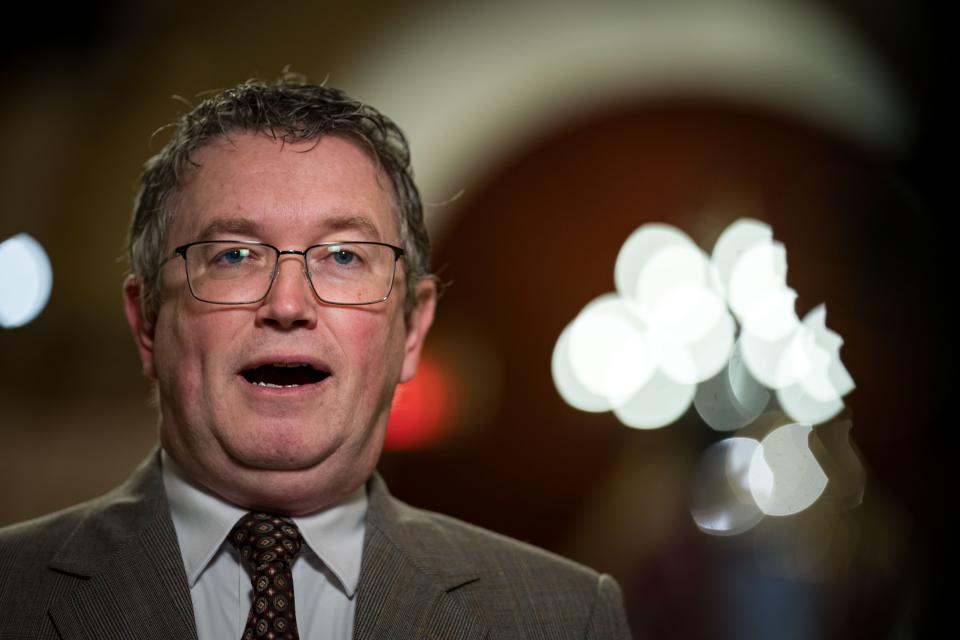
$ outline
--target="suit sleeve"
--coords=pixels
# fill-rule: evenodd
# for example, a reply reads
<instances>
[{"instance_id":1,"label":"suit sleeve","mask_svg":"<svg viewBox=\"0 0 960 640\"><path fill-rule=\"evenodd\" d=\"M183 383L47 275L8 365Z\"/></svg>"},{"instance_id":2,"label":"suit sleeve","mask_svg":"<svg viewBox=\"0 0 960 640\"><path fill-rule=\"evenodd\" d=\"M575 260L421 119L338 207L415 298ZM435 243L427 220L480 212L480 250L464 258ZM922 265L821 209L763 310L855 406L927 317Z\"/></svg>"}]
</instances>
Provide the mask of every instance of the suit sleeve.
<instances>
[{"instance_id":1,"label":"suit sleeve","mask_svg":"<svg viewBox=\"0 0 960 640\"><path fill-rule=\"evenodd\" d=\"M601 575L598 580L596 597L587 627L586 640L631 640L631 635L623 605L623 598L619 585L610 575Z\"/></svg>"}]
</instances>

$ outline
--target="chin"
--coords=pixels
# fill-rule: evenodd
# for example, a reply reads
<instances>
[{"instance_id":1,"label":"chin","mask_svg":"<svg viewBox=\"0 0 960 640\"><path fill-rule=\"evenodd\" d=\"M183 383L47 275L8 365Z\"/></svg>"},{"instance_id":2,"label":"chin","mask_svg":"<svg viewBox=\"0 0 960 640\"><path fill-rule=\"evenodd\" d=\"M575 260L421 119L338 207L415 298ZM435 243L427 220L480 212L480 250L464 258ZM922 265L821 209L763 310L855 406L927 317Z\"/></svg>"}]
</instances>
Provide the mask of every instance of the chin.
<instances>
[{"instance_id":1,"label":"chin","mask_svg":"<svg viewBox=\"0 0 960 640\"><path fill-rule=\"evenodd\" d=\"M238 455L237 459L243 467L254 472L260 471L267 472L291 472L306 471L321 464L327 456L325 454L309 455L302 450L263 452L259 451Z\"/></svg>"},{"instance_id":2,"label":"chin","mask_svg":"<svg viewBox=\"0 0 960 640\"><path fill-rule=\"evenodd\" d=\"M346 442L303 443L299 441L283 443L270 449L237 447L226 452L231 460L230 467L217 481L221 486L219 493L231 501L245 507L277 510L296 515L313 512L335 503L348 495L367 480L373 472L379 457L379 448L368 442L361 444Z\"/></svg>"},{"instance_id":3,"label":"chin","mask_svg":"<svg viewBox=\"0 0 960 640\"><path fill-rule=\"evenodd\" d=\"M232 484L229 490L240 491L235 495L224 495L227 499L245 508L294 516L306 515L335 504L350 494L369 477L373 469L365 472L361 469L335 470L321 466L302 470L264 469L257 471L247 471L239 482Z\"/></svg>"},{"instance_id":4,"label":"chin","mask_svg":"<svg viewBox=\"0 0 960 640\"><path fill-rule=\"evenodd\" d=\"M344 443L327 439L319 440L316 433L310 434L293 431L285 432L280 428L270 434L270 440L268 445L263 444L265 436L259 434L238 439L234 438L224 443L223 449L236 466L253 471L271 471L286 472L305 471L322 465L334 456Z\"/></svg>"}]
</instances>

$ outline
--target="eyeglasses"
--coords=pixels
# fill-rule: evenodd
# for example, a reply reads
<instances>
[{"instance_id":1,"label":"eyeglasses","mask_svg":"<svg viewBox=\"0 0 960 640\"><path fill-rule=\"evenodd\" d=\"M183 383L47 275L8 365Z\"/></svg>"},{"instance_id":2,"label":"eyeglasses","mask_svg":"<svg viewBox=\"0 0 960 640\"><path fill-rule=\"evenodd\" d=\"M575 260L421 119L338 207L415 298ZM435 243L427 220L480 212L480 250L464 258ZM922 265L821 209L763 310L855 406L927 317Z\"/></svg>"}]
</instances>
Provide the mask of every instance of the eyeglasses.
<instances>
[{"instance_id":1,"label":"eyeglasses","mask_svg":"<svg viewBox=\"0 0 960 640\"><path fill-rule=\"evenodd\" d=\"M237 305L257 303L266 298L276 278L280 255L293 254L303 256L306 276L318 298L325 303L341 305L366 305L385 301L392 291L397 261L405 254L402 248L378 242L332 242L313 245L304 250L282 250L265 243L234 240L194 242L177 247L164 264L178 255L184 259L189 288L193 296L200 301L214 304Z\"/></svg>"}]
</instances>

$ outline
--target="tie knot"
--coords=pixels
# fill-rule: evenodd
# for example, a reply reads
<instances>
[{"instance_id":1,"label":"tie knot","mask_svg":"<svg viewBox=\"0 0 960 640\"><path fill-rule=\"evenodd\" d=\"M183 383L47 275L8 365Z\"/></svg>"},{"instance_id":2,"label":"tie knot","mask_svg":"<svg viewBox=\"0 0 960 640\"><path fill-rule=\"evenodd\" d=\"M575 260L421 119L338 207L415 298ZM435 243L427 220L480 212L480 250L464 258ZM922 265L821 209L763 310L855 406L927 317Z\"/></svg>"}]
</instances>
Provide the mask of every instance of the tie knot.
<instances>
[{"instance_id":1,"label":"tie knot","mask_svg":"<svg viewBox=\"0 0 960 640\"><path fill-rule=\"evenodd\" d=\"M302 543L300 533L295 523L289 518L258 512L250 512L242 517L230 532L229 540L239 553L243 562L256 571L261 571L269 564L282 561L289 566L301 549Z\"/></svg>"}]
</instances>

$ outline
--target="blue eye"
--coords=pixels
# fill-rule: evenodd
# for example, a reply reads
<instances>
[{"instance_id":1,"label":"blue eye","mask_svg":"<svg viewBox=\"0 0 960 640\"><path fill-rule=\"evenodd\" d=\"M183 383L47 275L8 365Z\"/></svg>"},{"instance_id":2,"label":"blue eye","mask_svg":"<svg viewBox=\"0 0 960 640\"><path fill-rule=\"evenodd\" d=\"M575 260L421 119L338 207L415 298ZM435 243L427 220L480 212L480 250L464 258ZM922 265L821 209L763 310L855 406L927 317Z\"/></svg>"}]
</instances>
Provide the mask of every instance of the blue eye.
<instances>
[{"instance_id":1,"label":"blue eye","mask_svg":"<svg viewBox=\"0 0 960 640\"><path fill-rule=\"evenodd\" d=\"M250 250L245 248L234 248L220 254L219 259L229 264L238 264L250 255Z\"/></svg>"},{"instance_id":2,"label":"blue eye","mask_svg":"<svg viewBox=\"0 0 960 640\"><path fill-rule=\"evenodd\" d=\"M356 258L356 254L352 252L345 250L341 250L332 254L334 259L338 264L343 265L347 265L353 262Z\"/></svg>"}]
</instances>

